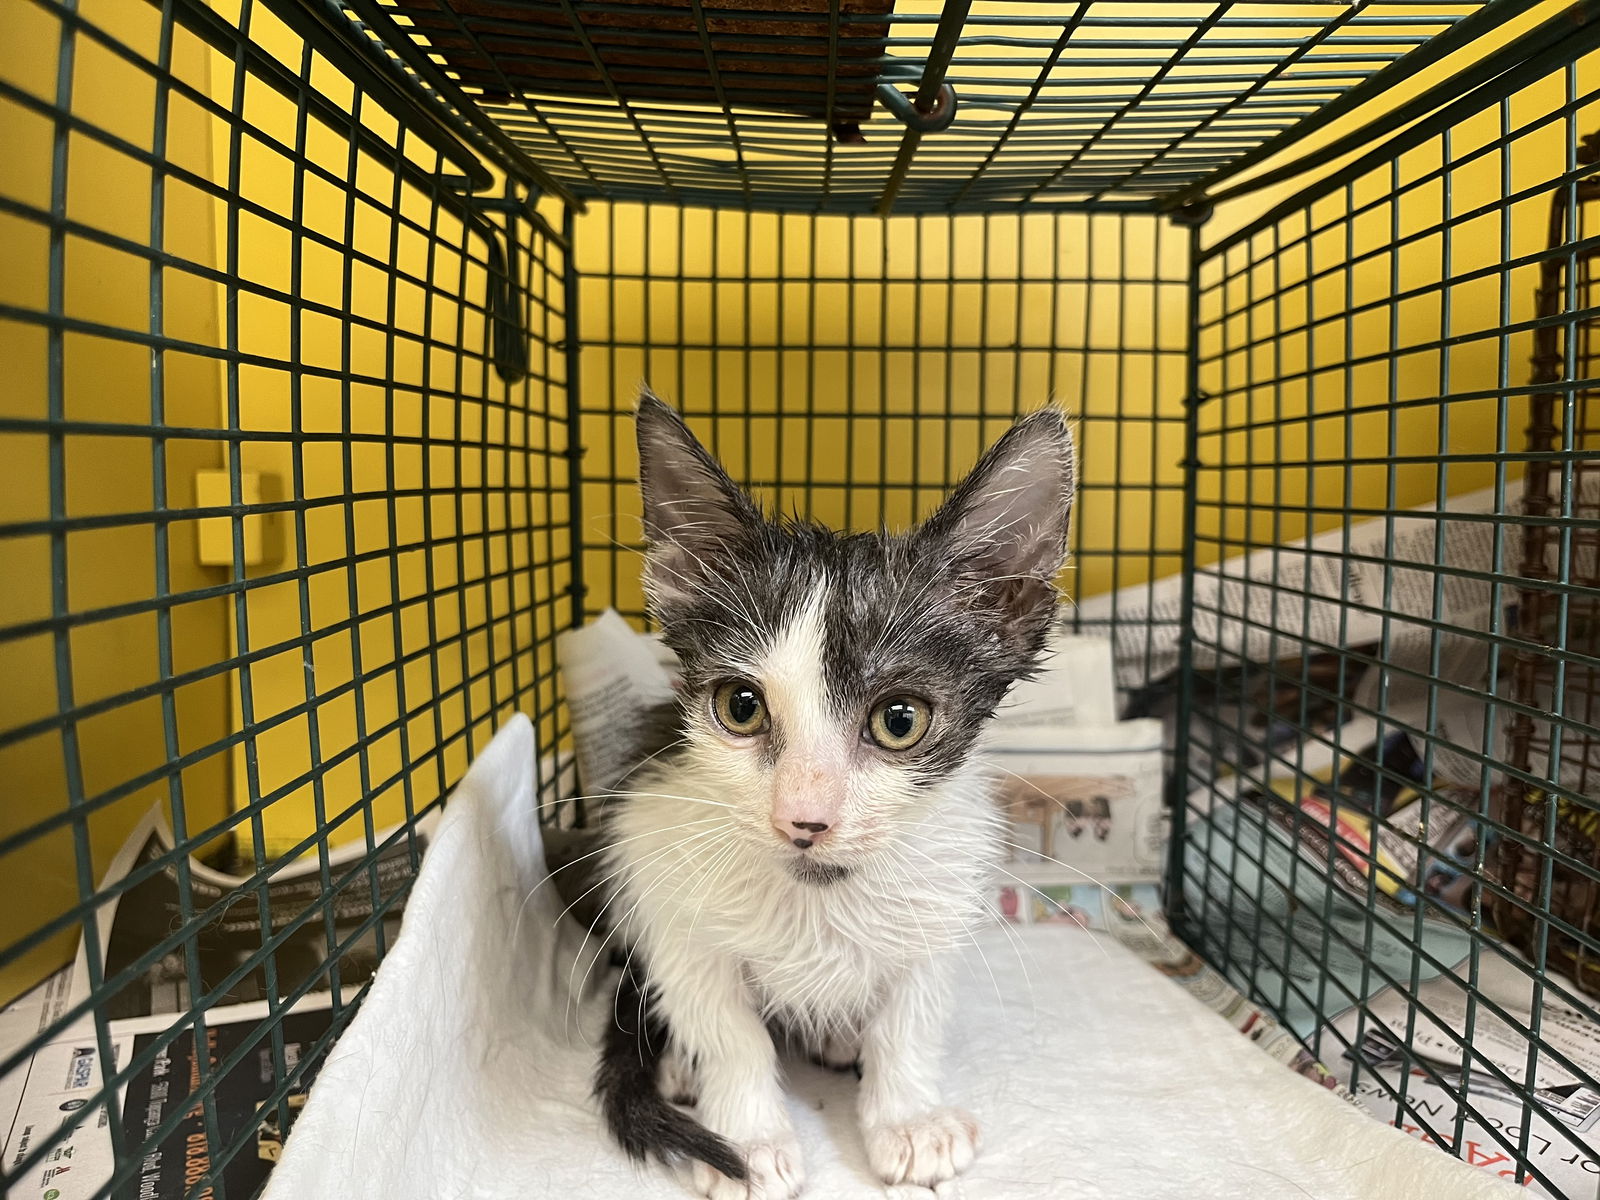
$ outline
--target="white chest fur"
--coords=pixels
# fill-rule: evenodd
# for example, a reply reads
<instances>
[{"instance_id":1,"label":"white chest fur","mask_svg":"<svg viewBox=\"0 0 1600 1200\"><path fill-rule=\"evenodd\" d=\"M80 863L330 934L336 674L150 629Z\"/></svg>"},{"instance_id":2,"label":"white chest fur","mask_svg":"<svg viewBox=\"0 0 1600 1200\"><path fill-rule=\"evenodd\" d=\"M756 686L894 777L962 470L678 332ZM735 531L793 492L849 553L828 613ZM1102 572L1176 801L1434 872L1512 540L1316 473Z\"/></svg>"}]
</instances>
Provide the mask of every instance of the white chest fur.
<instances>
[{"instance_id":1,"label":"white chest fur","mask_svg":"<svg viewBox=\"0 0 1600 1200\"><path fill-rule=\"evenodd\" d=\"M661 773L621 804L613 820L616 837L607 870L614 872L608 919L647 962L726 956L736 961L764 1013L809 1034L856 1030L876 1009L886 991L908 968L963 944L989 915L984 898L1001 839L986 780L977 773L947 785L920 816L912 814L874 852L861 858L844 878L825 884L803 882L787 872L768 841L727 815L704 782Z\"/></svg>"}]
</instances>

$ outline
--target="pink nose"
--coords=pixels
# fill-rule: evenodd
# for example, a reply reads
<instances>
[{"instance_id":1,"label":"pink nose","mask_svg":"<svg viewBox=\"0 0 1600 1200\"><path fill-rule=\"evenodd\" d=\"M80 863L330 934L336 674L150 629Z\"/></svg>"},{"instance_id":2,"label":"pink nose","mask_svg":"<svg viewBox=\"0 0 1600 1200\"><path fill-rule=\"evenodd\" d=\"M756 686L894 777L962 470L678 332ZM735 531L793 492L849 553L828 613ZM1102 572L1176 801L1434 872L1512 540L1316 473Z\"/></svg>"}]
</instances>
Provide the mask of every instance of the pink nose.
<instances>
[{"instance_id":1,"label":"pink nose","mask_svg":"<svg viewBox=\"0 0 1600 1200\"><path fill-rule=\"evenodd\" d=\"M805 850L810 848L825 837L831 826L824 822L792 820L785 822L775 820L772 825L781 838L788 841L798 849Z\"/></svg>"},{"instance_id":2,"label":"pink nose","mask_svg":"<svg viewBox=\"0 0 1600 1200\"><path fill-rule=\"evenodd\" d=\"M801 850L807 850L838 827L844 788L843 771L836 765L813 756L790 752L781 758L774 778L773 800L768 819L779 837Z\"/></svg>"}]
</instances>

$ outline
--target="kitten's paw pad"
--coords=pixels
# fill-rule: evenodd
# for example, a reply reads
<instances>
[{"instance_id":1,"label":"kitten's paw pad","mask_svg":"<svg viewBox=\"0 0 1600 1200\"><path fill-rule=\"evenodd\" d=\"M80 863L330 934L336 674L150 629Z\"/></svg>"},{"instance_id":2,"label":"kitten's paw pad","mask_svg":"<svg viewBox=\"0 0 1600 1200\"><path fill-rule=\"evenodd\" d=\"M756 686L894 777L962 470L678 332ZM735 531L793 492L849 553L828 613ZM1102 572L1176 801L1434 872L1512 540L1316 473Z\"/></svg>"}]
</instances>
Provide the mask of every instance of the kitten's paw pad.
<instances>
[{"instance_id":1,"label":"kitten's paw pad","mask_svg":"<svg viewBox=\"0 0 1600 1200\"><path fill-rule=\"evenodd\" d=\"M866 1131L866 1144L871 1167L888 1184L907 1183L931 1187L954 1177L972 1164L979 1145L979 1125L971 1115L959 1110L946 1108L935 1110L909 1122L876 1126Z\"/></svg>"},{"instance_id":2,"label":"kitten's paw pad","mask_svg":"<svg viewBox=\"0 0 1600 1200\"><path fill-rule=\"evenodd\" d=\"M692 1186L696 1194L711 1200L791 1200L801 1192L805 1177L798 1146L794 1141L749 1143L741 1147L747 1166L747 1178L742 1181L730 1179L705 1163L693 1163Z\"/></svg>"}]
</instances>

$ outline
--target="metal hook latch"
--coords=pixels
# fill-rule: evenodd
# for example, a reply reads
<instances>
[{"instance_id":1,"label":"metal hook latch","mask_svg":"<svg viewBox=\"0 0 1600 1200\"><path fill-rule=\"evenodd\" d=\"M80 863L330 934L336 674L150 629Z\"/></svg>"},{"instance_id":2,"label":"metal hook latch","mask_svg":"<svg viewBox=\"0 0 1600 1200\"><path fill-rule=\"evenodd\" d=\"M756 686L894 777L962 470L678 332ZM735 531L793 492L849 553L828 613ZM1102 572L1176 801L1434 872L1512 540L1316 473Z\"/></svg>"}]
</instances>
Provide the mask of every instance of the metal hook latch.
<instances>
[{"instance_id":1,"label":"metal hook latch","mask_svg":"<svg viewBox=\"0 0 1600 1200\"><path fill-rule=\"evenodd\" d=\"M941 84L935 96L932 108L926 111L917 107L913 100L888 81L880 81L876 88L878 99L905 126L920 133L938 132L948 127L954 120L957 109L957 94L949 83ZM884 62L879 78L896 79L912 82L920 81L922 70L921 64L899 61Z\"/></svg>"},{"instance_id":2,"label":"metal hook latch","mask_svg":"<svg viewBox=\"0 0 1600 1200\"><path fill-rule=\"evenodd\" d=\"M534 195L521 196L508 178L502 197L485 196L474 191L465 177L446 176L441 181L461 192L464 203L464 224L484 241L487 273L485 315L490 337L489 356L499 377L507 384L516 384L528 377L530 368L528 320L517 255L519 217L542 222L533 206ZM489 212L503 217L503 229L487 218Z\"/></svg>"}]
</instances>

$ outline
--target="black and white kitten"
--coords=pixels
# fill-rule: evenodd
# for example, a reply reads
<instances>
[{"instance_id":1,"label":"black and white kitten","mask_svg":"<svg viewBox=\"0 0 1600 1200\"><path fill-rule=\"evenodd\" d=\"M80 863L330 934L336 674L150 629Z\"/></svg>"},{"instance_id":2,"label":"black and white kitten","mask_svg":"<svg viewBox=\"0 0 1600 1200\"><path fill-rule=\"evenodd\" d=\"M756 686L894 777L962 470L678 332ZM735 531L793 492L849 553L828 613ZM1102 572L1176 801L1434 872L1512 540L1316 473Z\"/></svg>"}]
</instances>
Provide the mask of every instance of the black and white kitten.
<instances>
[{"instance_id":1,"label":"black and white kitten","mask_svg":"<svg viewBox=\"0 0 1600 1200\"><path fill-rule=\"evenodd\" d=\"M982 730L1009 686L1035 669L1056 612L1055 578L1065 555L1073 474L1072 442L1061 412L1049 407L1021 420L997 442L930 520L906 534L843 534L795 520L765 518L668 406L646 391L636 412L650 610L684 669L680 743L636 775L610 817L606 870L615 890L608 903L629 951L595 1085L610 1129L630 1155L686 1162L695 1192L708 1197L793 1197L805 1175L785 1105L773 1030L835 1065L860 1064L859 1114L871 1166L885 1182L933 1185L966 1169L978 1148L978 1124L969 1114L942 1106L938 1080L951 953L984 917L988 865L1000 856L1001 826L979 750ZM698 1097L694 1118L668 1102L682 1093Z\"/></svg>"}]
</instances>

